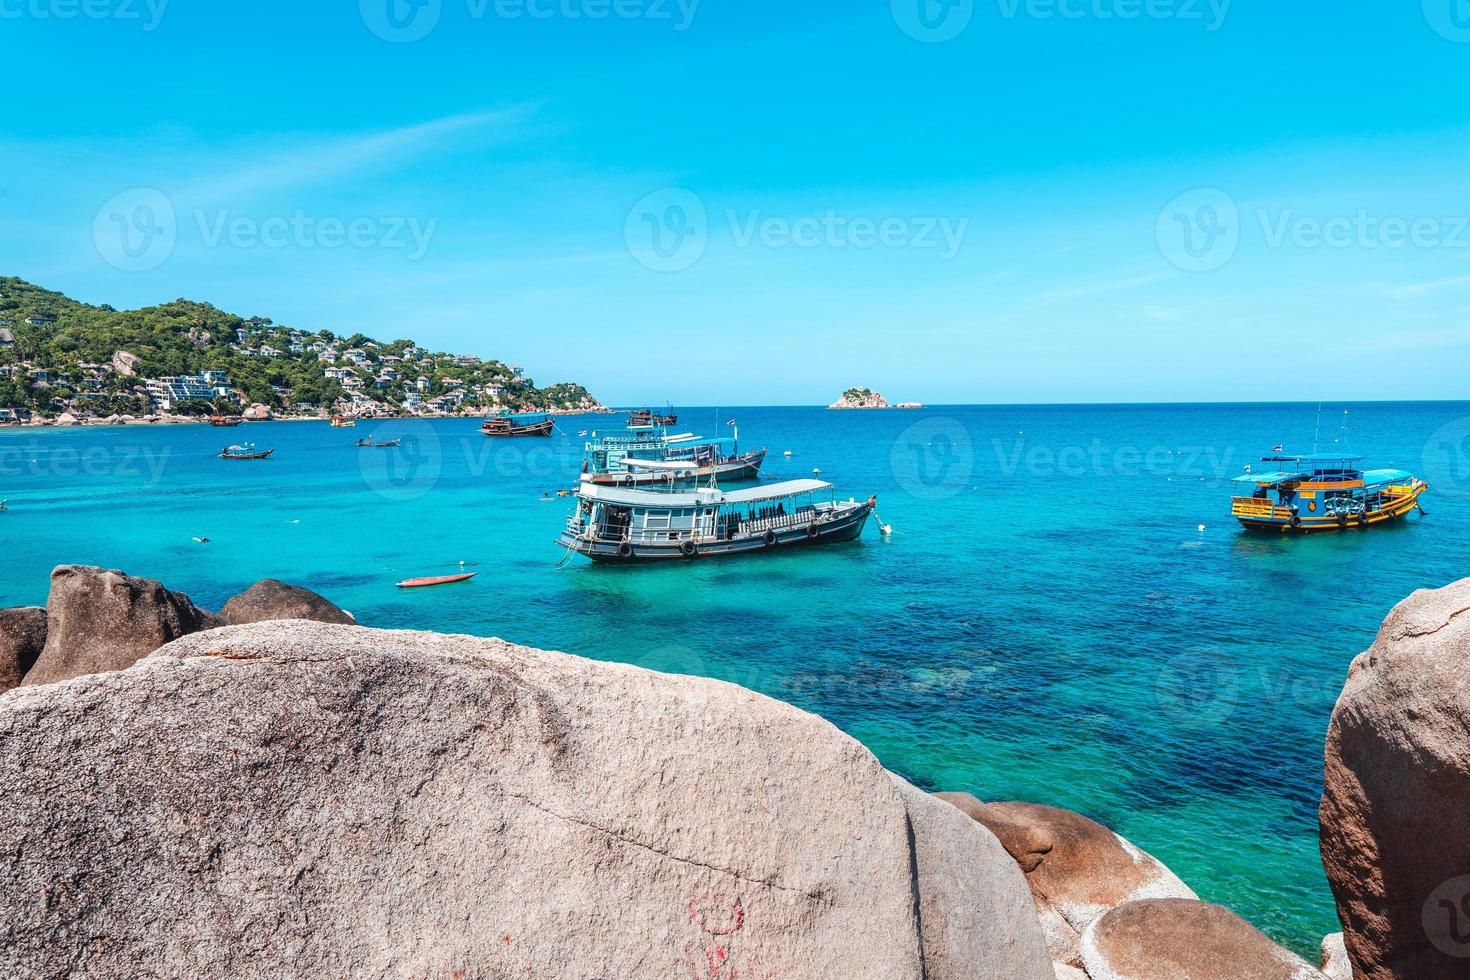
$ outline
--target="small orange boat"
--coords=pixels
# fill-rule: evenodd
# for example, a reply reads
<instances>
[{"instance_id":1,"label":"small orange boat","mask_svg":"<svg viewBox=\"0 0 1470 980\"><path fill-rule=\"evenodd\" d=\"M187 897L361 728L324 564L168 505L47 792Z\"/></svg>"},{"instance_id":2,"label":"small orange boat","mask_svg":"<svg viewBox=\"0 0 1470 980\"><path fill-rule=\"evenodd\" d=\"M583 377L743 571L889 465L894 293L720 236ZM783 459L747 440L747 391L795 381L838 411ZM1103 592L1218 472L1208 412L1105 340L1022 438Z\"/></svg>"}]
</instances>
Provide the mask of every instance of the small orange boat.
<instances>
[{"instance_id":1,"label":"small orange boat","mask_svg":"<svg viewBox=\"0 0 1470 980\"><path fill-rule=\"evenodd\" d=\"M407 579L396 584L398 588L420 588L461 582L475 577L478 573L473 572L450 575Z\"/></svg>"}]
</instances>

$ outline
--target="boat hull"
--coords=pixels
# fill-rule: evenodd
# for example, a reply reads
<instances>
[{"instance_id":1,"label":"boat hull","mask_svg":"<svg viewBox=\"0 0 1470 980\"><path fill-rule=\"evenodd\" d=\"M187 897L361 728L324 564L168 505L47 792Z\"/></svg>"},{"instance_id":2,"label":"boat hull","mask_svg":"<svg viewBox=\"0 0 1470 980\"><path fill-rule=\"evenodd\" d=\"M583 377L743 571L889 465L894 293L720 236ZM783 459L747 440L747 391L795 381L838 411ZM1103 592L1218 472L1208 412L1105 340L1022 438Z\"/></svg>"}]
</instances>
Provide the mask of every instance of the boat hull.
<instances>
[{"instance_id":1,"label":"boat hull","mask_svg":"<svg viewBox=\"0 0 1470 980\"><path fill-rule=\"evenodd\" d=\"M263 452L247 454L239 454L221 453L218 458L226 460L241 461L263 460L269 459L275 450L268 450Z\"/></svg>"},{"instance_id":2,"label":"boat hull","mask_svg":"<svg viewBox=\"0 0 1470 980\"><path fill-rule=\"evenodd\" d=\"M514 426L503 428L482 427L482 431L485 436L493 438L542 437L551 437L554 426L554 420L549 419L545 422L524 426Z\"/></svg>"},{"instance_id":3,"label":"boat hull","mask_svg":"<svg viewBox=\"0 0 1470 980\"><path fill-rule=\"evenodd\" d=\"M601 564L644 564L665 561L686 561L709 558L759 554L790 548L849 542L859 538L874 508L865 502L850 509L834 519L772 530L770 542L764 535L726 540L710 540L697 543L692 554L682 548L683 542L633 543L597 539L591 540L565 532L557 539L559 545Z\"/></svg>"},{"instance_id":4,"label":"boat hull","mask_svg":"<svg viewBox=\"0 0 1470 980\"><path fill-rule=\"evenodd\" d=\"M766 455L766 450L761 450L725 462L700 466L693 476L680 477L676 482L702 481L714 478L723 483L745 482L757 480ZM655 471L629 471L613 473L583 474L583 481L599 485L636 487L643 486L661 486L669 484L669 474Z\"/></svg>"},{"instance_id":5,"label":"boat hull","mask_svg":"<svg viewBox=\"0 0 1470 980\"><path fill-rule=\"evenodd\" d=\"M1397 493L1384 505L1363 515L1342 520L1332 516L1297 512L1295 523L1284 507L1274 506L1269 514L1251 515L1236 513L1236 518L1243 527L1251 530L1279 533L1305 533L1360 529L1394 521L1418 508L1419 499L1428 488L1426 483L1419 481L1401 493Z\"/></svg>"},{"instance_id":6,"label":"boat hull","mask_svg":"<svg viewBox=\"0 0 1470 980\"><path fill-rule=\"evenodd\" d=\"M401 589L424 588L457 583L467 581L475 577L479 573L463 573L459 574L410 579L399 582L395 585Z\"/></svg>"}]
</instances>

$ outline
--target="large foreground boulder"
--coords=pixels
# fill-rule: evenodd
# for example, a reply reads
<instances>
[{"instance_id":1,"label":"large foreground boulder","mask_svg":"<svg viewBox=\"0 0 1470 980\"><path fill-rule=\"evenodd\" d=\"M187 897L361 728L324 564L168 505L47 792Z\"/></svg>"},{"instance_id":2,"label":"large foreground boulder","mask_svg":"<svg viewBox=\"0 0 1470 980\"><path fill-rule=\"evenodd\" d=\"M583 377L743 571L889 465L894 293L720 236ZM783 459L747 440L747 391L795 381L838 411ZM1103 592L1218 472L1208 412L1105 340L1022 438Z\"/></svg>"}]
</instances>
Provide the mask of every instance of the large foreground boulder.
<instances>
[{"instance_id":1,"label":"large foreground boulder","mask_svg":"<svg viewBox=\"0 0 1470 980\"><path fill-rule=\"evenodd\" d=\"M731 685L516 647L499 641L285 621L219 629L173 642L128 670L12 692L0 701L0 931L0 976L126 971L137 975L713 978L944 977L1049 980L1053 975L1022 875L984 828L890 776L862 746L819 718Z\"/></svg>"},{"instance_id":2,"label":"large foreground boulder","mask_svg":"<svg viewBox=\"0 0 1470 980\"><path fill-rule=\"evenodd\" d=\"M220 617L233 626L265 621L299 619L331 624L355 625L355 618L328 600L309 590L271 579L265 579L257 582L244 592L229 599L220 612Z\"/></svg>"},{"instance_id":3,"label":"large foreground boulder","mask_svg":"<svg viewBox=\"0 0 1470 980\"><path fill-rule=\"evenodd\" d=\"M1390 612L1370 649L1354 660L1327 733L1324 793L1320 809L1322 856L1344 928L1345 947L1360 978L1462 978L1470 974L1470 614L1470 579L1441 589L1416 592Z\"/></svg>"},{"instance_id":4,"label":"large foreground boulder","mask_svg":"<svg viewBox=\"0 0 1470 980\"><path fill-rule=\"evenodd\" d=\"M1050 957L1059 962L1080 965L1080 937L1097 917L1124 903L1149 898L1196 898L1195 894L1163 864L1097 822L1069 810L1022 802L1003 802L975 805L967 794L944 794L954 805L959 806L992 831L1024 873L1046 936Z\"/></svg>"},{"instance_id":5,"label":"large foreground boulder","mask_svg":"<svg viewBox=\"0 0 1470 980\"><path fill-rule=\"evenodd\" d=\"M1188 899L1148 899L1122 904L1095 920L1081 938L1083 966L1092 980L1325 980L1325 976L1307 962L1279 946L1240 917L1221 906Z\"/></svg>"},{"instance_id":6,"label":"large foreground boulder","mask_svg":"<svg viewBox=\"0 0 1470 980\"><path fill-rule=\"evenodd\" d=\"M85 566L66 565L53 570L47 608L48 624L45 647L23 682L27 685L48 684L94 673L124 669L166 643L188 634L224 625L218 617L195 606L185 594L168 591L157 581L130 576L118 571Z\"/></svg>"},{"instance_id":7,"label":"large foreground boulder","mask_svg":"<svg viewBox=\"0 0 1470 980\"><path fill-rule=\"evenodd\" d=\"M20 685L25 675L35 662L44 648L47 631L47 611L39 607L0 608L0 694Z\"/></svg>"}]
</instances>

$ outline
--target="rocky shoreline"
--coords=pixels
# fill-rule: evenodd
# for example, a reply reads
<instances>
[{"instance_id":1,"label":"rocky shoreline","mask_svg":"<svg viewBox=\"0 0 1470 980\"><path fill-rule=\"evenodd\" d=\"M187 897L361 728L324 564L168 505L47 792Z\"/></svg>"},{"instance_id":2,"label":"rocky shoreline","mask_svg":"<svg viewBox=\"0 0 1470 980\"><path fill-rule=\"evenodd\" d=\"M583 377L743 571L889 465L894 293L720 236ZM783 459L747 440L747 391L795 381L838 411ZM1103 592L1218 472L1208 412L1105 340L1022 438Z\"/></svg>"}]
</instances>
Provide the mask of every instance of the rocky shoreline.
<instances>
[{"instance_id":1,"label":"rocky shoreline","mask_svg":"<svg viewBox=\"0 0 1470 980\"><path fill-rule=\"evenodd\" d=\"M463 636L367 629L324 597L268 579L211 612L157 582L81 565L53 571L47 607L0 610L0 773L8 805L0 814L0 974L646 977L893 977L1100 980L1464 977L1470 945L1455 914L1470 901L1470 816L1470 616L1470 581L1413 595L1391 612L1372 648L1354 661L1327 738L1321 848L1345 933L1326 937L1320 965L1308 964L1223 907L1204 901L1158 860L1086 816L1031 802L986 802L966 792L925 793L885 769L863 746L818 717L736 686Z\"/></svg>"}]
</instances>

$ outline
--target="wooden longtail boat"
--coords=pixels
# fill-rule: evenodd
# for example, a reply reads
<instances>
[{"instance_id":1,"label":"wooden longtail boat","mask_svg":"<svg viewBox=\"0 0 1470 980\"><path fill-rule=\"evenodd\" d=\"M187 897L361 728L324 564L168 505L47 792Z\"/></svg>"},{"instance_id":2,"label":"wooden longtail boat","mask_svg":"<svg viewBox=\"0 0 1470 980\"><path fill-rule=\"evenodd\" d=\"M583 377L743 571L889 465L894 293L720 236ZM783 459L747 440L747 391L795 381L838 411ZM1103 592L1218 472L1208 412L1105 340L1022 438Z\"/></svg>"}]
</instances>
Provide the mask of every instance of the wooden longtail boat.
<instances>
[{"instance_id":1,"label":"wooden longtail boat","mask_svg":"<svg viewBox=\"0 0 1470 980\"><path fill-rule=\"evenodd\" d=\"M577 490L578 505L557 543L596 562L631 563L751 554L782 548L850 541L859 538L877 499L837 501L830 484L815 479L804 479L727 492L714 488L700 488L685 492L657 492L584 484Z\"/></svg>"},{"instance_id":2,"label":"wooden longtail boat","mask_svg":"<svg viewBox=\"0 0 1470 980\"><path fill-rule=\"evenodd\" d=\"M241 425L244 421L243 417L233 416L222 416L216 415L209 418L210 425L216 427L233 427Z\"/></svg>"},{"instance_id":3,"label":"wooden longtail boat","mask_svg":"<svg viewBox=\"0 0 1470 980\"><path fill-rule=\"evenodd\" d=\"M397 588L418 588L449 584L465 581L475 577L478 573L472 572L450 575L407 579L397 583Z\"/></svg>"},{"instance_id":4,"label":"wooden longtail boat","mask_svg":"<svg viewBox=\"0 0 1470 980\"><path fill-rule=\"evenodd\" d=\"M229 460L261 460L268 459L273 453L274 449L258 450L252 445L241 446L235 445L226 448L220 452L219 458Z\"/></svg>"},{"instance_id":5,"label":"wooden longtail boat","mask_svg":"<svg viewBox=\"0 0 1470 980\"><path fill-rule=\"evenodd\" d=\"M1419 499L1429 485L1405 470L1391 469L1360 470L1357 466L1362 457L1318 454L1302 456L1263 456L1262 462L1276 464L1277 469L1235 477L1234 484L1254 486L1251 496L1233 496L1231 514L1247 529L1283 532L1301 532L1363 528L1395 520L1419 508Z\"/></svg>"},{"instance_id":6,"label":"wooden longtail boat","mask_svg":"<svg viewBox=\"0 0 1470 980\"><path fill-rule=\"evenodd\" d=\"M678 416L672 412L666 413L656 413L647 408L635 410L631 415L627 424L628 429L645 429L660 426L672 426L677 424Z\"/></svg>"},{"instance_id":7,"label":"wooden longtail boat","mask_svg":"<svg viewBox=\"0 0 1470 980\"><path fill-rule=\"evenodd\" d=\"M482 426L481 431L486 437L548 437L553 433L554 421L550 416L543 413L525 413L494 416L487 419Z\"/></svg>"}]
</instances>

